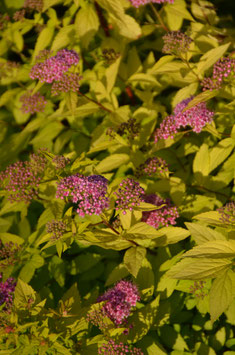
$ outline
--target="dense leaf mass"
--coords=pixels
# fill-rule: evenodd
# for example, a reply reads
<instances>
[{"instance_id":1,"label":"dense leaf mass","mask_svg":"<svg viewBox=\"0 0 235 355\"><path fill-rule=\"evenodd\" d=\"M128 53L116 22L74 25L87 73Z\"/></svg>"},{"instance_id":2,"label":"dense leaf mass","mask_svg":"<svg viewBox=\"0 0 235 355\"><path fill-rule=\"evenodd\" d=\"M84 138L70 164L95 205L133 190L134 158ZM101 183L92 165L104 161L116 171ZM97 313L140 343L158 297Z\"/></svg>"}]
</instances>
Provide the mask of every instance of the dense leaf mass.
<instances>
[{"instance_id":1,"label":"dense leaf mass","mask_svg":"<svg viewBox=\"0 0 235 355\"><path fill-rule=\"evenodd\" d=\"M0 2L0 354L47 355L140 354L179 354L234 354L235 275L234 271L235 249L235 200L234 196L235 166L235 53L233 1L223 0L5 0Z\"/></svg>"}]
</instances>

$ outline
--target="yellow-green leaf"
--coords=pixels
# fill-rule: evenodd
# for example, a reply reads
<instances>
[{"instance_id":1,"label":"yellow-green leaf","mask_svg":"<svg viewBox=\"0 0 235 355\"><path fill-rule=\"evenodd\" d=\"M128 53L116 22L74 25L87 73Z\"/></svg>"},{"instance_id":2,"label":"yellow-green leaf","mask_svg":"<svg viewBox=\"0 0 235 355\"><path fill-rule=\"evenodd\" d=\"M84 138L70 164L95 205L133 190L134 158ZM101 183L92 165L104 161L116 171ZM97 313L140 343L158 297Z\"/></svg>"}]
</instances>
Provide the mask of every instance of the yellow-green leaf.
<instances>
[{"instance_id":1,"label":"yellow-green leaf","mask_svg":"<svg viewBox=\"0 0 235 355\"><path fill-rule=\"evenodd\" d=\"M146 249L142 247L136 246L133 247L128 249L125 253L123 261L124 261L124 264L130 273L135 277L137 277L137 275L141 266L142 261L144 258L146 254Z\"/></svg>"},{"instance_id":2,"label":"yellow-green leaf","mask_svg":"<svg viewBox=\"0 0 235 355\"><path fill-rule=\"evenodd\" d=\"M231 270L226 270L223 274L216 278L213 283L209 294L209 301L211 320L213 322L224 312L225 312L232 302L235 296L235 273Z\"/></svg>"},{"instance_id":3,"label":"yellow-green leaf","mask_svg":"<svg viewBox=\"0 0 235 355\"><path fill-rule=\"evenodd\" d=\"M230 45L230 43L226 43L226 44L220 46L216 48L214 48L205 53L200 59L200 60L197 66L197 70L199 74L204 74L204 72L220 59L224 54L227 50Z\"/></svg>"},{"instance_id":4,"label":"yellow-green leaf","mask_svg":"<svg viewBox=\"0 0 235 355\"><path fill-rule=\"evenodd\" d=\"M232 266L232 261L226 258L216 259L210 259L204 258L198 259L186 258L181 260L178 264L174 265L168 273L168 275L174 278L179 279L200 280L204 279L218 276L218 274Z\"/></svg>"},{"instance_id":5,"label":"yellow-green leaf","mask_svg":"<svg viewBox=\"0 0 235 355\"><path fill-rule=\"evenodd\" d=\"M122 165L127 163L129 160L130 159L128 155L126 154L113 154L104 159L98 164L96 168L99 173L102 173L110 171L117 168Z\"/></svg>"},{"instance_id":6,"label":"yellow-green leaf","mask_svg":"<svg viewBox=\"0 0 235 355\"><path fill-rule=\"evenodd\" d=\"M197 246L192 249L184 254L183 257L197 257L220 258L235 257L235 241L231 240L232 241L220 240L214 240L205 243L199 246Z\"/></svg>"}]
</instances>

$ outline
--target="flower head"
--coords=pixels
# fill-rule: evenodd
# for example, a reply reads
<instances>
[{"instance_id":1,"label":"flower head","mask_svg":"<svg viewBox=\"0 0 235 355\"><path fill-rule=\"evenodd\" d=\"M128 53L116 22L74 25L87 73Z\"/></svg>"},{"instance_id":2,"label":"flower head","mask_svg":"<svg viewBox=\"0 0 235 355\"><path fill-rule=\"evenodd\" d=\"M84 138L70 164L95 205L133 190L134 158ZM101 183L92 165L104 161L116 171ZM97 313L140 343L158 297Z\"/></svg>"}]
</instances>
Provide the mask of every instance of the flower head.
<instances>
[{"instance_id":1,"label":"flower head","mask_svg":"<svg viewBox=\"0 0 235 355\"><path fill-rule=\"evenodd\" d=\"M26 8L38 11L39 12L41 12L43 8L43 0L25 0L23 7Z\"/></svg>"},{"instance_id":2,"label":"flower head","mask_svg":"<svg viewBox=\"0 0 235 355\"><path fill-rule=\"evenodd\" d=\"M162 207L156 210L152 211L143 212L142 219L142 221L147 223L155 228L163 227L164 226L175 225L177 221L175 221L179 216L176 206L172 206L169 199L164 200L162 199L158 196L154 194L150 194L145 196L144 199L145 202L150 203L157 206L162 206Z\"/></svg>"},{"instance_id":3,"label":"flower head","mask_svg":"<svg viewBox=\"0 0 235 355\"><path fill-rule=\"evenodd\" d=\"M165 118L158 129L155 132L155 143L160 139L166 139L169 137L173 138L174 134L178 132L182 126L184 128L189 125L195 133L200 133L204 126L212 121L214 114L214 112L207 109L205 102L202 102L187 110L183 112L183 110L187 107L188 103L195 97L191 97L186 99L177 104L174 110L174 114Z\"/></svg>"},{"instance_id":4,"label":"flower head","mask_svg":"<svg viewBox=\"0 0 235 355\"><path fill-rule=\"evenodd\" d=\"M77 73L66 73L62 75L59 81L57 81L53 82L51 90L52 95L55 96L61 93L62 92L67 92L71 91L74 92L78 92L80 86L79 81L83 78Z\"/></svg>"},{"instance_id":5,"label":"flower head","mask_svg":"<svg viewBox=\"0 0 235 355\"><path fill-rule=\"evenodd\" d=\"M62 49L54 56L48 58L43 62L39 62L34 65L31 70L30 75L31 79L37 79L41 82L51 83L54 81L59 81L63 78L63 74L68 71L71 66L78 64L79 60L79 56L74 50Z\"/></svg>"},{"instance_id":6,"label":"flower head","mask_svg":"<svg viewBox=\"0 0 235 355\"><path fill-rule=\"evenodd\" d=\"M188 36L180 31L172 31L170 32L169 32L163 36L164 45L162 51L164 53L168 53L176 55L180 55L182 53L186 53L189 49L189 47L192 41L192 39Z\"/></svg>"},{"instance_id":7,"label":"flower head","mask_svg":"<svg viewBox=\"0 0 235 355\"><path fill-rule=\"evenodd\" d=\"M138 8L139 6L148 4L149 3L159 3L157 4L166 3L174 3L174 0L130 0L130 1L134 7Z\"/></svg>"},{"instance_id":8,"label":"flower head","mask_svg":"<svg viewBox=\"0 0 235 355\"><path fill-rule=\"evenodd\" d=\"M202 81L201 85L203 86L203 91L208 90L220 89L225 84L230 83L234 80L235 76L235 59L233 58L223 57L214 64L212 77L206 78Z\"/></svg>"},{"instance_id":9,"label":"flower head","mask_svg":"<svg viewBox=\"0 0 235 355\"><path fill-rule=\"evenodd\" d=\"M43 112L45 108L45 106L47 102L44 96L42 96L38 91L36 94L32 95L30 93L26 93L20 97L20 101L22 102L21 111L24 113L29 113L33 114L37 112Z\"/></svg>"},{"instance_id":10,"label":"flower head","mask_svg":"<svg viewBox=\"0 0 235 355\"><path fill-rule=\"evenodd\" d=\"M119 185L120 186L118 190L119 191L113 192L116 196L116 209L119 210L117 209L123 210L123 214L126 214L125 210L128 209L131 211L135 207L139 205L141 201L143 201L144 190L140 185L139 183L134 180L130 178L127 178L122 181Z\"/></svg>"},{"instance_id":11,"label":"flower head","mask_svg":"<svg viewBox=\"0 0 235 355\"><path fill-rule=\"evenodd\" d=\"M229 202L224 206L218 209L218 211L220 215L220 220L225 224L235 224L235 202Z\"/></svg>"},{"instance_id":12,"label":"flower head","mask_svg":"<svg viewBox=\"0 0 235 355\"><path fill-rule=\"evenodd\" d=\"M52 234L52 239L56 240L62 237L63 235L66 231L66 223L60 220L52 220L46 224L46 228L47 232L48 233Z\"/></svg>"},{"instance_id":13,"label":"flower head","mask_svg":"<svg viewBox=\"0 0 235 355\"><path fill-rule=\"evenodd\" d=\"M17 259L17 254L19 251L20 247L12 242L6 243L4 245L0 239L0 266L1 268L5 268L10 265L14 265L16 263Z\"/></svg>"},{"instance_id":14,"label":"flower head","mask_svg":"<svg viewBox=\"0 0 235 355\"><path fill-rule=\"evenodd\" d=\"M169 174L169 170L167 165L165 161L161 158L155 157L151 157L153 158L149 158L142 164L136 169L135 175L138 177L145 175L151 176L156 174L162 176L167 175Z\"/></svg>"},{"instance_id":15,"label":"flower head","mask_svg":"<svg viewBox=\"0 0 235 355\"><path fill-rule=\"evenodd\" d=\"M13 164L7 167L6 170L0 173L0 187L8 192L8 199L13 202L14 201L19 201L30 202L33 198L37 197L39 184L42 178L44 169L46 164L45 158L40 157L36 154L31 154L31 161L26 161L24 162L20 161ZM40 161L40 165L34 164Z\"/></svg>"},{"instance_id":16,"label":"flower head","mask_svg":"<svg viewBox=\"0 0 235 355\"><path fill-rule=\"evenodd\" d=\"M98 354L109 355L113 354L114 355L130 354L143 355L143 353L141 349L134 347L132 347L129 345L121 343L116 344L114 341L115 340L110 339L107 343L102 344L102 345L98 350Z\"/></svg>"},{"instance_id":17,"label":"flower head","mask_svg":"<svg viewBox=\"0 0 235 355\"><path fill-rule=\"evenodd\" d=\"M70 159L63 157L65 156L60 155L53 157L52 163L56 166L54 167L58 170L63 169L65 168L68 163L69 165Z\"/></svg>"},{"instance_id":18,"label":"flower head","mask_svg":"<svg viewBox=\"0 0 235 355\"><path fill-rule=\"evenodd\" d=\"M117 325L123 324L123 322L130 314L132 307L135 307L137 302L140 298L138 291L137 286L130 282L122 280L123 281L118 282L115 286L107 291L101 296L98 298L97 302L107 301L102 308L103 313L109 318Z\"/></svg>"},{"instance_id":19,"label":"flower head","mask_svg":"<svg viewBox=\"0 0 235 355\"><path fill-rule=\"evenodd\" d=\"M189 292L193 294L194 294L194 296L200 299L204 299L205 296L207 296L207 293L204 288L205 284L205 281L195 281L193 286L190 286L190 290Z\"/></svg>"},{"instance_id":20,"label":"flower head","mask_svg":"<svg viewBox=\"0 0 235 355\"><path fill-rule=\"evenodd\" d=\"M9 278L4 282L2 282L2 276L0 273L0 306L4 304L6 305L4 306L3 310L6 311L10 312L9 311L12 305L13 301L13 295L15 288L16 284L15 279L11 277Z\"/></svg>"},{"instance_id":21,"label":"flower head","mask_svg":"<svg viewBox=\"0 0 235 355\"><path fill-rule=\"evenodd\" d=\"M78 204L76 211L82 218L86 214L91 215L93 214L100 215L104 209L108 207L109 203L108 199L106 195L107 191L107 181L104 177L97 175L93 175L86 177L80 174L76 174L62 179L58 184L57 190L56 197L63 199L68 198L68 200L74 203Z\"/></svg>"}]
</instances>

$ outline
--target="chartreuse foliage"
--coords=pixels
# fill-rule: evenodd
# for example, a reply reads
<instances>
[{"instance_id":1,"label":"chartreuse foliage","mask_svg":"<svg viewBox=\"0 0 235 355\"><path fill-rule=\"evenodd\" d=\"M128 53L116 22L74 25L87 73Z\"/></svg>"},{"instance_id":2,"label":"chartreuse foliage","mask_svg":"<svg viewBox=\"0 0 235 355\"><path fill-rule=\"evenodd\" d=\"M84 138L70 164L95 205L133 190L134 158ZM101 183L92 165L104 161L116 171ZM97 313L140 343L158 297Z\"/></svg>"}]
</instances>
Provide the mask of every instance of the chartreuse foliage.
<instances>
[{"instance_id":1,"label":"chartreuse foliage","mask_svg":"<svg viewBox=\"0 0 235 355\"><path fill-rule=\"evenodd\" d=\"M0 3L0 354L102 354L102 345L111 346L110 340L129 348L129 353L181 355L182 354L235 354L233 327L235 325L235 204L234 202L235 120L234 120L234 24L231 1L178 0L147 3L135 8L129 0L5 0ZM128 310L128 315L120 325L115 317L104 311L104 306L113 308L116 313L123 301L128 308L128 296L125 292L117 297L116 309L110 298L100 303L98 298L122 280L137 285L139 300ZM173 30L173 50L163 50L164 40ZM6 282L16 282L13 293Z\"/></svg>"}]
</instances>

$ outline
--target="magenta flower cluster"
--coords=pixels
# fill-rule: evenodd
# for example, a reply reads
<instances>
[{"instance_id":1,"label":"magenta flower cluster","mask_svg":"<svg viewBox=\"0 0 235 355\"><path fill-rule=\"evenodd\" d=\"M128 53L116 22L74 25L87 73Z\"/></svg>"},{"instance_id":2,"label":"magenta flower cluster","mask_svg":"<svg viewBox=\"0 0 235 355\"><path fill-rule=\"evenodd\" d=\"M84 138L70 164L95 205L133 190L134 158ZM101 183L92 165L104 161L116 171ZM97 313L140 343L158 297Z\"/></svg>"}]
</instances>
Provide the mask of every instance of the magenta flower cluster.
<instances>
[{"instance_id":1,"label":"magenta flower cluster","mask_svg":"<svg viewBox=\"0 0 235 355\"><path fill-rule=\"evenodd\" d=\"M174 0L130 0L130 1L134 7L138 8L139 7L142 5L145 5L149 3L155 3L159 4L164 3L174 3Z\"/></svg>"},{"instance_id":2,"label":"magenta flower cluster","mask_svg":"<svg viewBox=\"0 0 235 355\"><path fill-rule=\"evenodd\" d=\"M57 240L61 238L66 231L66 224L64 221L60 220L52 220L46 224L46 229L47 233L51 234L52 235L52 239Z\"/></svg>"},{"instance_id":3,"label":"magenta flower cluster","mask_svg":"<svg viewBox=\"0 0 235 355\"><path fill-rule=\"evenodd\" d=\"M235 202L229 202L224 206L218 209L218 211L220 215L220 220L225 224L235 224Z\"/></svg>"},{"instance_id":4,"label":"magenta flower cluster","mask_svg":"<svg viewBox=\"0 0 235 355\"><path fill-rule=\"evenodd\" d=\"M168 33L163 36L164 45L162 51L164 53L168 53L180 56L180 54L185 53L189 50L190 45L192 41L192 39L188 36L180 31L172 31L170 32L166 32Z\"/></svg>"},{"instance_id":5,"label":"magenta flower cluster","mask_svg":"<svg viewBox=\"0 0 235 355\"><path fill-rule=\"evenodd\" d=\"M136 304L140 299L139 293L136 285L131 282L122 280L117 283L114 287L105 292L104 295L100 296L97 300L97 302L101 302L106 301L102 308L102 312L109 318L117 325L122 324L126 318L130 315L131 309L136 306Z\"/></svg>"},{"instance_id":6,"label":"magenta flower cluster","mask_svg":"<svg viewBox=\"0 0 235 355\"><path fill-rule=\"evenodd\" d=\"M83 217L87 214L90 215L94 214L99 215L101 214L103 210L109 206L109 201L106 195L107 193L107 180L103 176L97 175L92 175L87 177L80 174L76 174L62 179L58 184L57 189L56 196L57 198L66 199L66 198L70 201L77 204L76 212Z\"/></svg>"},{"instance_id":7,"label":"magenta flower cluster","mask_svg":"<svg viewBox=\"0 0 235 355\"><path fill-rule=\"evenodd\" d=\"M24 113L29 113L33 114L37 112L43 112L45 108L45 106L47 102L44 96L38 92L32 96L31 93L26 93L20 97L20 101L22 102L21 111Z\"/></svg>"},{"instance_id":8,"label":"magenta flower cluster","mask_svg":"<svg viewBox=\"0 0 235 355\"><path fill-rule=\"evenodd\" d=\"M6 170L0 173L0 187L9 192L8 193L8 198L11 202L16 201L23 201L27 203L31 201L33 198L37 197L39 184L42 178L43 174L46 164L45 158L40 156L32 153L30 157L31 161L26 161L24 162L20 161L13 164L7 167Z\"/></svg>"},{"instance_id":9,"label":"magenta flower cluster","mask_svg":"<svg viewBox=\"0 0 235 355\"><path fill-rule=\"evenodd\" d=\"M235 59L233 58L223 57L218 61L214 64L212 77L206 78L202 81L201 85L203 86L203 91L208 90L220 89L225 84L229 83L233 81L235 77Z\"/></svg>"},{"instance_id":10,"label":"magenta flower cluster","mask_svg":"<svg viewBox=\"0 0 235 355\"><path fill-rule=\"evenodd\" d=\"M67 92L71 91L76 92L79 90L80 84L81 83L79 83L82 78L78 73L72 73L68 72L68 73L63 74L60 79L60 81L53 82L51 90L52 95L55 96L61 93L62 92Z\"/></svg>"},{"instance_id":11,"label":"magenta flower cluster","mask_svg":"<svg viewBox=\"0 0 235 355\"><path fill-rule=\"evenodd\" d=\"M157 157L152 157L150 158L149 158L142 164L136 169L135 175L138 177L145 175L151 176L156 174L157 175L167 175L169 174L169 170L167 165L165 161L161 158Z\"/></svg>"},{"instance_id":12,"label":"magenta flower cluster","mask_svg":"<svg viewBox=\"0 0 235 355\"><path fill-rule=\"evenodd\" d=\"M150 203L157 206L162 206L162 207L156 210L151 211L143 212L142 217L142 221L145 222L155 228L163 227L164 226L175 225L176 221L175 220L179 217L179 213L178 212L177 207L171 205L170 200L168 199L164 200L155 194L145 195L144 200L145 202Z\"/></svg>"},{"instance_id":13,"label":"magenta flower cluster","mask_svg":"<svg viewBox=\"0 0 235 355\"><path fill-rule=\"evenodd\" d=\"M102 344L102 345L98 350L98 354L107 355L121 355L128 354L143 355L143 353L141 349L134 347L130 347L132 346L122 343L115 344L114 340L110 339L107 343Z\"/></svg>"},{"instance_id":14,"label":"magenta flower cluster","mask_svg":"<svg viewBox=\"0 0 235 355\"><path fill-rule=\"evenodd\" d=\"M58 51L56 55L48 58L43 62L36 63L32 68L30 74L30 79L37 79L41 82L51 83L54 81L58 81L62 80L64 73L68 71L71 66L78 64L79 60L79 55L73 50L63 49Z\"/></svg>"},{"instance_id":15,"label":"magenta flower cluster","mask_svg":"<svg viewBox=\"0 0 235 355\"><path fill-rule=\"evenodd\" d=\"M176 106L174 110L174 114L169 116L164 119L160 126L155 132L155 142L161 139L166 139L169 137L173 138L175 133L179 131L181 127L185 128L186 126L190 126L194 132L199 133L206 124L211 122L214 116L214 112L207 109L205 102L202 102L184 112L183 111L187 106L189 102L193 99L193 96L189 98L182 101Z\"/></svg>"},{"instance_id":16,"label":"magenta flower cluster","mask_svg":"<svg viewBox=\"0 0 235 355\"><path fill-rule=\"evenodd\" d=\"M131 211L133 210L133 207L137 207L140 203L142 201L143 201L144 190L140 185L140 184L133 179L129 178L122 180L122 182L118 185L120 186L118 190L114 193L116 197L116 209L118 210L122 210L124 215L125 214L127 209Z\"/></svg>"},{"instance_id":17,"label":"magenta flower cluster","mask_svg":"<svg viewBox=\"0 0 235 355\"><path fill-rule=\"evenodd\" d=\"M6 311L10 311L13 301L13 296L16 284L15 279L11 277L9 278L4 282L2 280L2 276L0 273L0 306L4 304L4 306L3 310Z\"/></svg>"}]
</instances>

